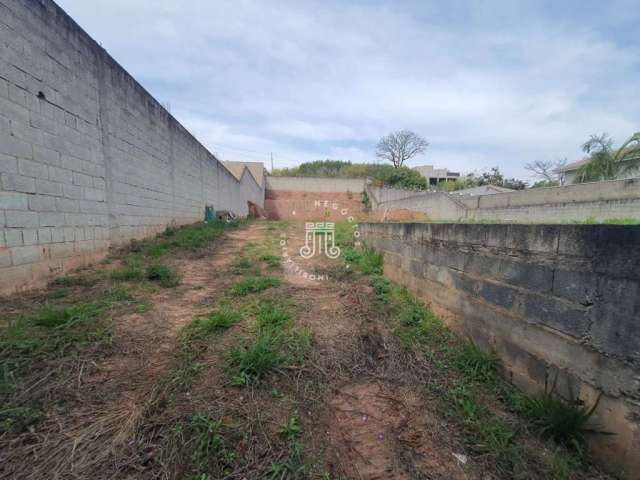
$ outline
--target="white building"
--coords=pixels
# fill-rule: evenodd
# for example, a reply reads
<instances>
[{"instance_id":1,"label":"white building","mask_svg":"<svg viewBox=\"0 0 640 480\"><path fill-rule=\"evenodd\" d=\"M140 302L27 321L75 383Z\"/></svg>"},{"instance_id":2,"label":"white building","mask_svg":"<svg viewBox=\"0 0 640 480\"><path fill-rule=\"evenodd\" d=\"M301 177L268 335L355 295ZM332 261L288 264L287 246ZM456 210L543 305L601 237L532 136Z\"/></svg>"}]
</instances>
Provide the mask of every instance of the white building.
<instances>
[{"instance_id":1,"label":"white building","mask_svg":"<svg viewBox=\"0 0 640 480\"><path fill-rule=\"evenodd\" d=\"M441 182L448 181L455 181L460 177L460 173L456 172L451 172L446 169L438 169L431 165L425 165L421 166L413 167L413 170L415 170L425 177L427 181L428 185L434 186Z\"/></svg>"}]
</instances>

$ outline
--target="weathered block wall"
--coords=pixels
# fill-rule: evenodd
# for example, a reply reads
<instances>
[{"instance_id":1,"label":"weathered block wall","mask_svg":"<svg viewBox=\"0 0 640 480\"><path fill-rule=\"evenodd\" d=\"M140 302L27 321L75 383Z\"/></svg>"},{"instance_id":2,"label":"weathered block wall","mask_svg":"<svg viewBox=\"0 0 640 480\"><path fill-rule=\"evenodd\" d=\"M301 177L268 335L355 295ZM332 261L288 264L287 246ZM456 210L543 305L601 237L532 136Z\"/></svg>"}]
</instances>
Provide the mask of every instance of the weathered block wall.
<instances>
[{"instance_id":1,"label":"weathered block wall","mask_svg":"<svg viewBox=\"0 0 640 480\"><path fill-rule=\"evenodd\" d=\"M185 223L202 220L205 203L246 216L248 200L263 205L263 188L248 174L239 182L151 96L66 14L50 0L0 0L0 228L0 294L45 282L50 276L102 256L110 244L155 233L171 222Z\"/></svg>"},{"instance_id":2,"label":"weathered block wall","mask_svg":"<svg viewBox=\"0 0 640 480\"><path fill-rule=\"evenodd\" d=\"M591 219L602 220L617 218L640 218L640 179L631 179L533 189L503 193L483 195L459 195L455 193L433 192L421 192L390 188L367 187L374 209L406 209L423 213L433 220L459 221L464 220L493 220L524 223L531 222L559 223Z\"/></svg>"},{"instance_id":3,"label":"weathered block wall","mask_svg":"<svg viewBox=\"0 0 640 480\"><path fill-rule=\"evenodd\" d=\"M573 225L380 224L359 224L364 243L384 252L384 271L388 277L406 286L417 296L427 302L454 328L485 349L494 349L503 359L505 373L515 384L528 391L540 391L557 376L559 393L566 397L578 395L588 404L593 404L601 391L603 395L594 419L601 428L616 435L594 435L591 439L597 454L614 469L623 468L629 478L637 478L640 465L640 346L640 226Z\"/></svg>"}]
</instances>

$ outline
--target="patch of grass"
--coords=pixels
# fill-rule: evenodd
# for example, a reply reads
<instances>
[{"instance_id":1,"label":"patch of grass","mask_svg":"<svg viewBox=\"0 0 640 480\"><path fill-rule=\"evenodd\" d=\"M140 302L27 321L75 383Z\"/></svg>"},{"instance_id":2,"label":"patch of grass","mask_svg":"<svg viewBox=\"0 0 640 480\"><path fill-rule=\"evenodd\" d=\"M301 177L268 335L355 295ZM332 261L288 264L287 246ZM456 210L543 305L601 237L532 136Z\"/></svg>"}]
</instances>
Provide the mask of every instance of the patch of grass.
<instances>
[{"instance_id":1,"label":"patch of grass","mask_svg":"<svg viewBox=\"0 0 640 480\"><path fill-rule=\"evenodd\" d=\"M349 264L355 264L356 268L366 275L374 274L377 275L381 275L383 268L383 254L375 251L375 250L364 248L344 247L343 252L345 261Z\"/></svg>"},{"instance_id":2,"label":"patch of grass","mask_svg":"<svg viewBox=\"0 0 640 480\"><path fill-rule=\"evenodd\" d=\"M133 255L126 258L125 265L113 271L111 275L114 280L119 281L142 281L145 277L145 271L144 271L142 258L136 255Z\"/></svg>"},{"instance_id":3,"label":"patch of grass","mask_svg":"<svg viewBox=\"0 0 640 480\"><path fill-rule=\"evenodd\" d=\"M267 254L260 256L260 261L266 263L268 267L274 269L280 267L281 263L279 262L281 261L280 257L276 255Z\"/></svg>"},{"instance_id":4,"label":"patch of grass","mask_svg":"<svg viewBox=\"0 0 640 480\"><path fill-rule=\"evenodd\" d=\"M213 335L229 328L242 320L242 313L230 306L225 305L206 317L196 318L188 324L184 326L179 335L179 344L174 356L171 368L165 381L165 385L169 393L189 387L205 367L199 360L202 352L208 348L208 339Z\"/></svg>"},{"instance_id":5,"label":"patch of grass","mask_svg":"<svg viewBox=\"0 0 640 480\"><path fill-rule=\"evenodd\" d=\"M555 394L555 385L541 394L532 395L516 394L512 400L513 408L527 417L543 437L552 438L557 442L572 449L582 455L585 439L583 435L587 432L597 431L589 425L594 412L599 403L600 397L592 406L588 406L578 399L566 401Z\"/></svg>"},{"instance_id":6,"label":"patch of grass","mask_svg":"<svg viewBox=\"0 0 640 480\"><path fill-rule=\"evenodd\" d=\"M240 257L234 261L231 267L232 273L236 275L251 275L255 276L260 274L260 270L258 266L251 260L244 257Z\"/></svg>"},{"instance_id":7,"label":"patch of grass","mask_svg":"<svg viewBox=\"0 0 640 480\"><path fill-rule=\"evenodd\" d=\"M279 331L291 322L291 316L285 309L275 306L277 307L262 307L259 311L256 318L257 324L261 331L270 330Z\"/></svg>"},{"instance_id":8,"label":"patch of grass","mask_svg":"<svg viewBox=\"0 0 640 480\"><path fill-rule=\"evenodd\" d=\"M217 311L204 318L197 318L184 328L182 335L184 341L204 338L213 333L219 332L227 329L238 323L242 320L242 314L236 310L229 308L222 308Z\"/></svg>"},{"instance_id":9,"label":"patch of grass","mask_svg":"<svg viewBox=\"0 0 640 480\"><path fill-rule=\"evenodd\" d=\"M245 296L251 293L256 293L270 288L280 286L280 278L265 276L266 277L258 276L256 277L249 277L237 283L232 289L232 295Z\"/></svg>"},{"instance_id":10,"label":"patch of grass","mask_svg":"<svg viewBox=\"0 0 640 480\"><path fill-rule=\"evenodd\" d=\"M21 363L33 361L49 356L54 356L58 357L64 355L69 349L89 343L101 343L107 341L110 336L110 324L104 321L106 311L113 301L106 296L99 301L88 303L78 303L67 306L43 306L31 314L19 316L9 320L7 326L0 331L0 360L5 361L9 364Z\"/></svg>"},{"instance_id":11,"label":"patch of grass","mask_svg":"<svg viewBox=\"0 0 640 480\"><path fill-rule=\"evenodd\" d=\"M498 369L500 362L499 357L493 352L486 352L478 348L473 342L467 342L454 352L454 364L463 375L469 380L481 383L487 385L491 385L497 382L498 378Z\"/></svg>"},{"instance_id":12,"label":"patch of grass","mask_svg":"<svg viewBox=\"0 0 640 480\"><path fill-rule=\"evenodd\" d=\"M104 305L97 303L81 303L65 307L52 307L46 306L28 317L28 321L34 325L40 327L54 328L61 327L67 327L74 323L86 322L94 320L103 314Z\"/></svg>"},{"instance_id":13,"label":"patch of grass","mask_svg":"<svg viewBox=\"0 0 640 480\"><path fill-rule=\"evenodd\" d=\"M371 285L374 289L376 296L377 300L383 303L388 304L390 301L391 285L390 281L381 275L373 275L371 278Z\"/></svg>"},{"instance_id":14,"label":"patch of grass","mask_svg":"<svg viewBox=\"0 0 640 480\"><path fill-rule=\"evenodd\" d=\"M221 422L215 420L207 414L197 413L192 416L189 424L189 428L187 444L192 451L191 458L196 469L201 470L209 469L213 463L217 471L223 471L228 467L232 466L236 456L234 451L227 443L224 437L220 432L221 428Z\"/></svg>"},{"instance_id":15,"label":"patch of grass","mask_svg":"<svg viewBox=\"0 0 640 480\"><path fill-rule=\"evenodd\" d=\"M0 409L0 433L9 432L21 432L26 430L41 421L45 416L44 412L28 407L10 407Z\"/></svg>"},{"instance_id":16,"label":"patch of grass","mask_svg":"<svg viewBox=\"0 0 640 480\"><path fill-rule=\"evenodd\" d=\"M270 372L280 366L284 364L287 359L286 355L281 350L280 335L270 330L263 332L250 342L234 346L230 351L229 358L229 363L233 373L233 384L240 386L247 386L256 384Z\"/></svg>"},{"instance_id":17,"label":"patch of grass","mask_svg":"<svg viewBox=\"0 0 640 480\"><path fill-rule=\"evenodd\" d=\"M79 287L91 287L96 285L100 279L98 275L68 275L63 277L59 277L50 282L50 286L55 287L62 287L66 288Z\"/></svg>"},{"instance_id":18,"label":"patch of grass","mask_svg":"<svg viewBox=\"0 0 640 480\"><path fill-rule=\"evenodd\" d=\"M176 270L166 265L157 263L147 266L145 271L145 275L148 280L159 283L163 288L171 288L177 286L179 282L179 280Z\"/></svg>"},{"instance_id":19,"label":"patch of grass","mask_svg":"<svg viewBox=\"0 0 640 480\"><path fill-rule=\"evenodd\" d=\"M279 433L288 439L295 439L299 438L302 432L299 416L296 412L279 428Z\"/></svg>"}]
</instances>

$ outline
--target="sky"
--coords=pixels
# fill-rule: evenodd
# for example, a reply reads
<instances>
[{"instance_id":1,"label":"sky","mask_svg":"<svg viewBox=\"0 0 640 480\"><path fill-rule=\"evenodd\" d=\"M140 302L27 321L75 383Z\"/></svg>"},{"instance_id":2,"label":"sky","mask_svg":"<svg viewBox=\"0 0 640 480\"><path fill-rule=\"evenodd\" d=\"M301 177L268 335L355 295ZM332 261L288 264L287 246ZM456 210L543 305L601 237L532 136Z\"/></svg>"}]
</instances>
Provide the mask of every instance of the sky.
<instances>
[{"instance_id":1,"label":"sky","mask_svg":"<svg viewBox=\"0 0 640 480\"><path fill-rule=\"evenodd\" d=\"M56 0L60 5L97 41L211 151L224 160L264 161L269 166L272 152L276 169L325 158L376 163L375 148L381 136L399 129L413 130L431 143L425 154L410 160L409 166L428 164L464 173L484 171L497 165L505 175L531 180L523 165L536 160L581 159L581 145L593 133L609 132L618 145L640 128L640 11L635 0L440 1L252 0Z\"/></svg>"}]
</instances>

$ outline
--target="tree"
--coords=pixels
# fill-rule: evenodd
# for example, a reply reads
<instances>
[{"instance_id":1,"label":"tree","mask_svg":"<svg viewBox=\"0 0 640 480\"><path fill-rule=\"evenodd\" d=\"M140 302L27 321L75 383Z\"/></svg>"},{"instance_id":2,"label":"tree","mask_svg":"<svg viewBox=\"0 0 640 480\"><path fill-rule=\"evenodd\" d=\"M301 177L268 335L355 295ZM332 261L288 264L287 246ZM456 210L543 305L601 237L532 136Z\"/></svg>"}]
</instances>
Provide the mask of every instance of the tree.
<instances>
[{"instance_id":1,"label":"tree","mask_svg":"<svg viewBox=\"0 0 640 480\"><path fill-rule=\"evenodd\" d=\"M561 184L561 172L558 170L568 163L566 158L555 160L537 160L532 163L527 163L524 168L530 171L542 181L536 183L532 186L553 186Z\"/></svg>"},{"instance_id":2,"label":"tree","mask_svg":"<svg viewBox=\"0 0 640 480\"><path fill-rule=\"evenodd\" d=\"M414 132L406 130L400 130L389 134L381 138L377 146L376 156L380 158L391 162L395 168L403 167L404 162L418 154L423 153L428 148L429 144L426 140Z\"/></svg>"},{"instance_id":3,"label":"tree","mask_svg":"<svg viewBox=\"0 0 640 480\"><path fill-rule=\"evenodd\" d=\"M582 146L583 151L589 155L589 161L578 169L576 178L579 183L592 181L611 180L616 179L630 172L640 168L640 131L633 135L617 150L613 150L613 140L605 133L598 135L593 134Z\"/></svg>"},{"instance_id":4,"label":"tree","mask_svg":"<svg viewBox=\"0 0 640 480\"><path fill-rule=\"evenodd\" d=\"M489 185L502 186L504 182L504 177L497 166L491 168L490 172L483 172L479 185Z\"/></svg>"}]
</instances>

